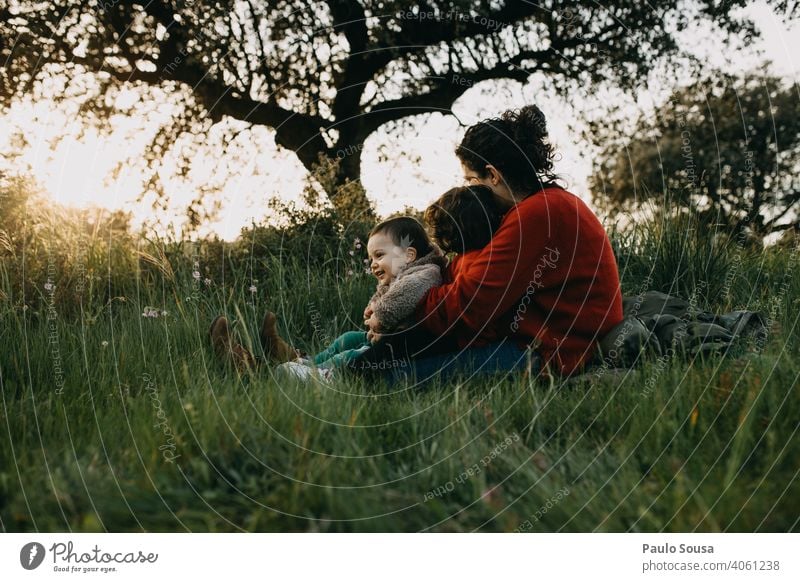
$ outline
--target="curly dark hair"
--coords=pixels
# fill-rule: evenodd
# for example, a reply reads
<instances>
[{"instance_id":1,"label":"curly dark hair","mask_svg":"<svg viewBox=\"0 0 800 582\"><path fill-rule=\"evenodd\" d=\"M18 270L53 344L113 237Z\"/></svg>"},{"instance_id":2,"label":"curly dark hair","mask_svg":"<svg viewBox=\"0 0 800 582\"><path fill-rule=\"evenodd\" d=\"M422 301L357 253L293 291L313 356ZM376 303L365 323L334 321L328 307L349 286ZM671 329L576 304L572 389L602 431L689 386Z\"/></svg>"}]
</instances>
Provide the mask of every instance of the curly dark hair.
<instances>
[{"instance_id":1,"label":"curly dark hair","mask_svg":"<svg viewBox=\"0 0 800 582\"><path fill-rule=\"evenodd\" d=\"M417 256L421 258L433 251L433 246L427 233L424 227L417 219L407 216L403 216L388 219L375 226L369 234L369 237L382 233L390 237L394 244L400 246L406 244L417 251Z\"/></svg>"},{"instance_id":2,"label":"curly dark hair","mask_svg":"<svg viewBox=\"0 0 800 582\"><path fill-rule=\"evenodd\" d=\"M536 105L530 105L518 110L508 110L499 117L482 121L468 128L455 153L465 165L482 177L487 175L486 165L492 165L500 172L511 190L516 193L531 194L549 185L557 185L558 176L552 172L555 149L549 142L544 113Z\"/></svg>"},{"instance_id":3,"label":"curly dark hair","mask_svg":"<svg viewBox=\"0 0 800 582\"><path fill-rule=\"evenodd\" d=\"M504 213L496 203L492 190L485 186L466 186L450 189L426 209L424 219L434 238L443 251L461 253L486 247L501 223Z\"/></svg>"}]
</instances>

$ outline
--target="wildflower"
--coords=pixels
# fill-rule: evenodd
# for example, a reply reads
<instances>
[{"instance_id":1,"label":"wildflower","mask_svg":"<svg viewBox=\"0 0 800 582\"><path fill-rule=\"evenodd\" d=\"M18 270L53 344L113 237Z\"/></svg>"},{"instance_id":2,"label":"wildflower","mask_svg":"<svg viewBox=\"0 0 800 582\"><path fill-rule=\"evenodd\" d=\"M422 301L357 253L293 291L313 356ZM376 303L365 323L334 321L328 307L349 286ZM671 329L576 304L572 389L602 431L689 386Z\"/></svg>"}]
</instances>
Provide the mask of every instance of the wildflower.
<instances>
[{"instance_id":1,"label":"wildflower","mask_svg":"<svg viewBox=\"0 0 800 582\"><path fill-rule=\"evenodd\" d=\"M257 290L257 288L255 285L251 285L249 288L250 293L255 294Z\"/></svg>"},{"instance_id":2,"label":"wildflower","mask_svg":"<svg viewBox=\"0 0 800 582\"><path fill-rule=\"evenodd\" d=\"M354 273L352 269L348 270L347 273L348 277L354 276L353 275Z\"/></svg>"},{"instance_id":3,"label":"wildflower","mask_svg":"<svg viewBox=\"0 0 800 582\"><path fill-rule=\"evenodd\" d=\"M165 310L162 310L161 312L161 316L166 317L168 314L169 313Z\"/></svg>"},{"instance_id":4,"label":"wildflower","mask_svg":"<svg viewBox=\"0 0 800 582\"><path fill-rule=\"evenodd\" d=\"M44 285L44 289L49 292L52 292L55 287L51 282L49 279Z\"/></svg>"},{"instance_id":5,"label":"wildflower","mask_svg":"<svg viewBox=\"0 0 800 582\"><path fill-rule=\"evenodd\" d=\"M354 239L354 243L355 245L359 245L361 242L360 238L359 237L355 237Z\"/></svg>"},{"instance_id":6,"label":"wildflower","mask_svg":"<svg viewBox=\"0 0 800 582\"><path fill-rule=\"evenodd\" d=\"M204 281L204 283L207 287L211 285L212 283L211 279L209 278L205 278Z\"/></svg>"},{"instance_id":7,"label":"wildflower","mask_svg":"<svg viewBox=\"0 0 800 582\"><path fill-rule=\"evenodd\" d=\"M354 254L355 254L353 250L350 250L349 253L350 256L354 256Z\"/></svg>"},{"instance_id":8,"label":"wildflower","mask_svg":"<svg viewBox=\"0 0 800 582\"><path fill-rule=\"evenodd\" d=\"M196 270L194 271L193 271L192 275L195 280L200 280L201 276L200 272Z\"/></svg>"},{"instance_id":9,"label":"wildflower","mask_svg":"<svg viewBox=\"0 0 800 582\"><path fill-rule=\"evenodd\" d=\"M357 243L355 246L356 249L359 250L363 247L362 246L361 243Z\"/></svg>"},{"instance_id":10,"label":"wildflower","mask_svg":"<svg viewBox=\"0 0 800 582\"><path fill-rule=\"evenodd\" d=\"M109 344L110 343L106 340L104 340L101 342L101 346L104 348L106 348Z\"/></svg>"},{"instance_id":11,"label":"wildflower","mask_svg":"<svg viewBox=\"0 0 800 582\"><path fill-rule=\"evenodd\" d=\"M142 316L146 318L158 318L159 316L159 311L157 308L146 306L143 311Z\"/></svg>"}]
</instances>

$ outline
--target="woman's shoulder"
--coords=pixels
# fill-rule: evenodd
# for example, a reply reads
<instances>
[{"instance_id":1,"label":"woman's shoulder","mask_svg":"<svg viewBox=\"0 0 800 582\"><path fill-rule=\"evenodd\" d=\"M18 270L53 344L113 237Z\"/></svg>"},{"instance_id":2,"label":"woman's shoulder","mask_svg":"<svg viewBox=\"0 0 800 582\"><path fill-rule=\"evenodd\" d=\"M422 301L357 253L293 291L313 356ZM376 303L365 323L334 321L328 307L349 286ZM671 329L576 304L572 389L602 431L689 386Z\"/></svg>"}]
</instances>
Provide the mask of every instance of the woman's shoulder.
<instances>
[{"instance_id":1,"label":"woman's shoulder","mask_svg":"<svg viewBox=\"0 0 800 582\"><path fill-rule=\"evenodd\" d=\"M518 221L526 221L533 215L557 215L565 212L574 215L578 213L591 212L588 206L576 195L560 187L548 187L524 199L508 212L505 218Z\"/></svg>"}]
</instances>

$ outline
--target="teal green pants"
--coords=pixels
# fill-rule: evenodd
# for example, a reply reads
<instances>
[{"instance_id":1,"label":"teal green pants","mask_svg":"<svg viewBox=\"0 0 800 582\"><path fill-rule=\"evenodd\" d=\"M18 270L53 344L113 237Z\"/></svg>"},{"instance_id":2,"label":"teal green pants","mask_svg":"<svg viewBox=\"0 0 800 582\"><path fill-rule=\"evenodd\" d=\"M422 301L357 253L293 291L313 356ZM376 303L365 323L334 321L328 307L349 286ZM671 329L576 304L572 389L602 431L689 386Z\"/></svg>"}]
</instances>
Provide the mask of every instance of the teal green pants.
<instances>
[{"instance_id":1,"label":"teal green pants","mask_svg":"<svg viewBox=\"0 0 800 582\"><path fill-rule=\"evenodd\" d=\"M321 352L315 355L313 359L315 365L322 367L340 367L345 366L370 347L370 343L367 339L367 333L363 331L349 331L338 337L331 345Z\"/></svg>"}]
</instances>

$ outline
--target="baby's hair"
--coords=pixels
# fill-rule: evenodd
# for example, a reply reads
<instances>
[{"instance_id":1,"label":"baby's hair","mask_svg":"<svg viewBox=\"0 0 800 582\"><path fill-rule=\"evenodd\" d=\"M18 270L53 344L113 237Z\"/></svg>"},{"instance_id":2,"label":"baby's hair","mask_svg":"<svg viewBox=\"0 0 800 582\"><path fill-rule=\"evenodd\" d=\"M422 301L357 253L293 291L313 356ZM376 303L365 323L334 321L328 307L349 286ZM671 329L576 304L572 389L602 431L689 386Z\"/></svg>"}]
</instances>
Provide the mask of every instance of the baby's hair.
<instances>
[{"instance_id":1,"label":"baby's hair","mask_svg":"<svg viewBox=\"0 0 800 582\"><path fill-rule=\"evenodd\" d=\"M429 237L422 224L413 217L402 216L385 220L374 227L370 233L369 237L382 233L390 237L394 244L405 247L413 247L417 252L417 256L421 258L434 250Z\"/></svg>"},{"instance_id":2,"label":"baby's hair","mask_svg":"<svg viewBox=\"0 0 800 582\"><path fill-rule=\"evenodd\" d=\"M496 204L492 190L485 186L466 186L453 188L445 193L425 210L424 219L431 231L434 239L444 252L452 252L461 253L486 247L501 223L504 213Z\"/></svg>"}]
</instances>

